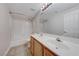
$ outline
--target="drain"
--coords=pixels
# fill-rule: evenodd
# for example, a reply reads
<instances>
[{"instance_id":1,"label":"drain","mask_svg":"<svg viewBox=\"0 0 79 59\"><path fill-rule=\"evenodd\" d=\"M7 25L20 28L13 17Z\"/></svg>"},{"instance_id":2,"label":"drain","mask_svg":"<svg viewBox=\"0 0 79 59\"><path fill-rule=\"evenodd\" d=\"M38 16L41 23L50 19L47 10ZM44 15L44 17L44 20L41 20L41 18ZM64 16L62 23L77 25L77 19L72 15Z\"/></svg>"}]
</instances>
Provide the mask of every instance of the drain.
<instances>
[{"instance_id":1,"label":"drain","mask_svg":"<svg viewBox=\"0 0 79 59\"><path fill-rule=\"evenodd\" d=\"M58 49L58 47L55 48Z\"/></svg>"}]
</instances>

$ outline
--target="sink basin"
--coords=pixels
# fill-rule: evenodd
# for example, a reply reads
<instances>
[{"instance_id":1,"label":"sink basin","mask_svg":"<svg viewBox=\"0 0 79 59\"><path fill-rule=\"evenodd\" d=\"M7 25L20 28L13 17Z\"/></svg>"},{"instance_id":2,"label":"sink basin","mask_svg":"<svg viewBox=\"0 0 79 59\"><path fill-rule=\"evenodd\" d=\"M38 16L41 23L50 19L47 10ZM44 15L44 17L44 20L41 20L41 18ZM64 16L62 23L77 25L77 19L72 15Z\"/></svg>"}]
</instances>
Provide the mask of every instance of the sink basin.
<instances>
[{"instance_id":1,"label":"sink basin","mask_svg":"<svg viewBox=\"0 0 79 59\"><path fill-rule=\"evenodd\" d=\"M42 41L43 39L45 43L46 41L46 44L53 46L57 47L56 48L56 49L65 50L69 50L70 49L69 42L63 41L59 39L61 38L57 37L58 38L55 37L51 38L53 37L42 36L41 39L42 37Z\"/></svg>"},{"instance_id":2,"label":"sink basin","mask_svg":"<svg viewBox=\"0 0 79 59\"><path fill-rule=\"evenodd\" d=\"M68 50L71 48L67 45L69 43L59 42L55 40L47 40L46 44L47 42L48 46L50 43L51 46L55 46L56 48L57 49Z\"/></svg>"},{"instance_id":3,"label":"sink basin","mask_svg":"<svg viewBox=\"0 0 79 59\"><path fill-rule=\"evenodd\" d=\"M60 38L56 37L51 37L43 35L41 36L42 35L38 35L41 39L43 41L48 45L52 47L53 45L56 49L63 50L69 50L70 48L70 47L67 42L60 40Z\"/></svg>"}]
</instances>

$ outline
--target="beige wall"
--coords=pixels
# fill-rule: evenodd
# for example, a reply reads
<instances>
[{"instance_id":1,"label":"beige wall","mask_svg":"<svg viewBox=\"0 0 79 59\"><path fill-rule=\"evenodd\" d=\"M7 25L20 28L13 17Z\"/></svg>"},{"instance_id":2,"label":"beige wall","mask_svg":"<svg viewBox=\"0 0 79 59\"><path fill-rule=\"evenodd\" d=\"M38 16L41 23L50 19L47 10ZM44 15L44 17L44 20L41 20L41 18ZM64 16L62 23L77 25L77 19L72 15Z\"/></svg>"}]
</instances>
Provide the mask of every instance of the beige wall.
<instances>
[{"instance_id":1,"label":"beige wall","mask_svg":"<svg viewBox=\"0 0 79 59\"><path fill-rule=\"evenodd\" d=\"M10 22L11 19L9 18L10 16L8 12L7 6L4 4L0 4L0 55L3 55L6 51L9 46L11 37L10 35L11 33L11 25L10 27L11 22L10 24L11 20Z\"/></svg>"}]
</instances>

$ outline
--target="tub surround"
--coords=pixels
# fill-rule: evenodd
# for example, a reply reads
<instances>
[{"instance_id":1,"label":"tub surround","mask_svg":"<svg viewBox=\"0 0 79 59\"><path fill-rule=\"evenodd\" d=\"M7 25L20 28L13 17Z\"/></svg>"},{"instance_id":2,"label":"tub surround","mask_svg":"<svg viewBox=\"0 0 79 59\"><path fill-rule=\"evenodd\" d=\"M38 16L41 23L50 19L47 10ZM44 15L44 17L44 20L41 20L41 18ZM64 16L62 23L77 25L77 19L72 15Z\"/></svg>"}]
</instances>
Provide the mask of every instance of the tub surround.
<instances>
[{"instance_id":1,"label":"tub surround","mask_svg":"<svg viewBox=\"0 0 79 59\"><path fill-rule=\"evenodd\" d=\"M78 43L79 39L72 38L68 37L61 36L48 34L46 33L39 33L41 34L37 33L39 34L36 33L34 34L32 34L31 37L35 38L35 39L46 47L50 50L56 54L60 56L79 56L79 51L78 53L79 48L79 44ZM77 40L77 43L73 41Z\"/></svg>"}]
</instances>

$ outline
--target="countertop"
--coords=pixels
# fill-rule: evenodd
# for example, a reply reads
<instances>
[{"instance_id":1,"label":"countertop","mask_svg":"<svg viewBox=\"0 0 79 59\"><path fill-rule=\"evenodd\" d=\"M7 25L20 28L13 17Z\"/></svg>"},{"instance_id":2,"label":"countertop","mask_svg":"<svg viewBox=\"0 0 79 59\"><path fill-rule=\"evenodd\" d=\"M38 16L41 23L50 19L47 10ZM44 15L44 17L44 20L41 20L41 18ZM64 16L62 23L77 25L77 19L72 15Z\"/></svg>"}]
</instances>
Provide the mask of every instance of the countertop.
<instances>
[{"instance_id":1,"label":"countertop","mask_svg":"<svg viewBox=\"0 0 79 59\"><path fill-rule=\"evenodd\" d=\"M79 56L79 42L78 44L79 40L79 39L72 38L68 37L61 36L48 34L47 33L39 34L36 33L31 35L33 37L41 43L47 47L52 51L56 53L57 55L62 56ZM61 38L59 39L63 41L61 42L57 42L56 40L57 38ZM77 40L77 43L74 41ZM54 41L55 41L55 42L54 43Z\"/></svg>"}]
</instances>

